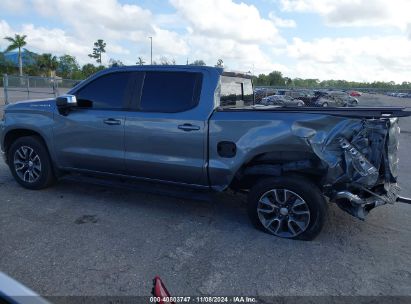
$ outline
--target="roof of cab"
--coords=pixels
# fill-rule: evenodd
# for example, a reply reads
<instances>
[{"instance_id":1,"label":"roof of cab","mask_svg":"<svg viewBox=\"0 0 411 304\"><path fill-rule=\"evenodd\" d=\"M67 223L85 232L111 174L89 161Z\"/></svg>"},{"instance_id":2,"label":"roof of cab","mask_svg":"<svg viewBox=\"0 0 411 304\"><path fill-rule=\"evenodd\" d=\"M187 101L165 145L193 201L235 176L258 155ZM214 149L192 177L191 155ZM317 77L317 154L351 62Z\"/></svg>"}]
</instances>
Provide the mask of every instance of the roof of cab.
<instances>
[{"instance_id":1,"label":"roof of cab","mask_svg":"<svg viewBox=\"0 0 411 304\"><path fill-rule=\"evenodd\" d=\"M151 71L155 70L162 71L168 71L179 70L177 71L186 70L207 70L215 72L216 71L220 74L222 74L224 69L215 67L207 66L182 65L133 65L131 66L126 66L114 67L108 68L102 71L110 72L108 71L125 71L132 70Z\"/></svg>"},{"instance_id":2,"label":"roof of cab","mask_svg":"<svg viewBox=\"0 0 411 304\"><path fill-rule=\"evenodd\" d=\"M135 65L131 66L127 66L113 67L102 70L92 75L88 78L83 81L72 88L68 93L70 93L74 91L100 76L110 73L116 72L133 71L178 71L182 72L187 71L196 71L198 72L203 71L207 71L216 76L220 75L232 77L238 77L251 79L252 78L251 74L245 73L226 71L223 68L207 66L181 65Z\"/></svg>"},{"instance_id":3,"label":"roof of cab","mask_svg":"<svg viewBox=\"0 0 411 304\"><path fill-rule=\"evenodd\" d=\"M229 71L219 67L206 66L186 65L134 65L132 66L128 66L114 67L103 70L104 72L117 71L137 70L146 71L171 71L175 70L177 71L188 70L186 71L195 70L195 71L202 70L207 70L211 71L216 72L221 75L233 77L252 78L251 73L247 73L234 71Z\"/></svg>"}]
</instances>

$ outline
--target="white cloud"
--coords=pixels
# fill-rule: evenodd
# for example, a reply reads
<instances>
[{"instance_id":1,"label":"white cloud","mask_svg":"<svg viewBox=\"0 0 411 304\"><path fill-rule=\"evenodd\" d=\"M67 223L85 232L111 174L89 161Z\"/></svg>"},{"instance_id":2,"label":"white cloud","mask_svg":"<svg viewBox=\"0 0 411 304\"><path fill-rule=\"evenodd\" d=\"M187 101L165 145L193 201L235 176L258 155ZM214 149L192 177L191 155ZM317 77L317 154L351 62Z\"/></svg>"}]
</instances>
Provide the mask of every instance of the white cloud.
<instances>
[{"instance_id":1,"label":"white cloud","mask_svg":"<svg viewBox=\"0 0 411 304\"><path fill-rule=\"evenodd\" d=\"M176 33L168 30L162 29L154 25L153 46L156 48L157 52L164 53L168 55L177 56L181 55L182 56L186 56L190 51L185 39Z\"/></svg>"},{"instance_id":2,"label":"white cloud","mask_svg":"<svg viewBox=\"0 0 411 304\"><path fill-rule=\"evenodd\" d=\"M58 54L59 55L66 54L70 54L78 57L79 61L83 62L87 61L87 55L90 49L83 44L78 43L77 39L68 35L61 29L56 28L52 29L48 29L43 27L36 27L32 24L26 24L21 27L21 32L27 35L27 46L30 50L34 50L42 52Z\"/></svg>"},{"instance_id":3,"label":"white cloud","mask_svg":"<svg viewBox=\"0 0 411 304\"><path fill-rule=\"evenodd\" d=\"M255 6L228 0L211 0L207 1L197 0L169 0L176 9L179 23L183 23L186 32L183 36L189 47L189 52L182 50L181 54L187 55L189 62L200 58L210 65L214 65L219 58L223 58L226 68L246 71L267 72L281 68L285 70L285 67L275 63L273 59L263 51L265 45L284 47L286 43L285 39L281 36L277 28L276 22L282 22L281 26L293 26L289 20L271 19L266 19L261 16L259 11Z\"/></svg>"},{"instance_id":4,"label":"white cloud","mask_svg":"<svg viewBox=\"0 0 411 304\"><path fill-rule=\"evenodd\" d=\"M189 60L203 59L208 65L215 65L218 59L223 58L225 67L229 69L238 70L246 72L265 73L280 69L283 71L287 70L285 66L275 63L262 49L258 44L246 44L229 39L214 38L205 36L190 36L190 45L191 51Z\"/></svg>"},{"instance_id":5,"label":"white cloud","mask_svg":"<svg viewBox=\"0 0 411 304\"><path fill-rule=\"evenodd\" d=\"M380 0L317 0L280 0L283 11L308 12L312 12L317 13L322 16L328 25L337 26L379 27L386 26L390 26L398 28L404 32L410 22L411 1L407 0L392 0L388 1Z\"/></svg>"},{"instance_id":6,"label":"white cloud","mask_svg":"<svg viewBox=\"0 0 411 304\"><path fill-rule=\"evenodd\" d=\"M262 18L258 10L255 6L242 3L236 3L231 0L211 0L207 1L199 0L170 0L171 4L176 8L178 13L188 22L194 34L200 34L206 36L224 39L232 39L236 41L248 43L269 43L276 44L284 42L273 22L271 20Z\"/></svg>"},{"instance_id":7,"label":"white cloud","mask_svg":"<svg viewBox=\"0 0 411 304\"><path fill-rule=\"evenodd\" d=\"M79 35L84 38L99 35L103 38L108 39L126 39L129 32L136 31L141 31L147 33L152 33L153 29L151 25L152 13L148 10L144 9L137 5L121 4L116 0L55 0L51 1L47 0L32 0L34 9L40 14L49 18L55 18L64 24L68 25Z\"/></svg>"},{"instance_id":8,"label":"white cloud","mask_svg":"<svg viewBox=\"0 0 411 304\"><path fill-rule=\"evenodd\" d=\"M50 53L57 55L69 54L77 57L78 61L81 63L85 63L90 61L88 55L91 51L92 44L88 44L74 36L68 35L64 30L57 28L53 28L37 27L32 24L24 24L19 28L13 28L4 20L0 20L0 37L10 36L14 36L15 32L26 35L27 46L26 47L32 51ZM107 51L112 54L119 55L126 55L130 53L128 50L116 44L113 43L107 46ZM8 43L5 39L0 39L0 46L2 49L6 47Z\"/></svg>"},{"instance_id":9,"label":"white cloud","mask_svg":"<svg viewBox=\"0 0 411 304\"><path fill-rule=\"evenodd\" d=\"M107 64L109 58L120 60L127 64L134 64L140 55L148 63L150 58L150 44L149 35L153 37L154 60L158 61L163 56L180 64L202 58L208 65L214 65L220 57L229 69L269 73L273 70L281 70L286 76L325 79L333 78L353 80L385 80L406 81L411 79L411 21L407 15L411 1L401 0L384 1L344 0L279 0L284 11L313 12L323 17L327 24L335 26L377 26L374 37L340 38L319 37L311 40L296 38L287 43L278 29L298 26L294 20L281 18L276 12L271 12L264 18L256 6L233 0L169 0L175 10L168 14L156 14L137 4L122 4L117 0L22 0L0 1L0 9L12 14L23 2L27 7L27 24L12 26L5 20L0 20L0 37L18 33L27 35L28 49L38 52L49 52L59 55L67 53L76 56L81 64L93 61L88 56L96 39L104 39L107 44L107 51L102 60ZM58 27L49 27L32 24L29 13L39 14L46 20L58 22ZM397 36L386 36L379 26L389 26L400 30ZM0 48L4 49L8 42L0 38Z\"/></svg>"},{"instance_id":10,"label":"white cloud","mask_svg":"<svg viewBox=\"0 0 411 304\"><path fill-rule=\"evenodd\" d=\"M3 48L7 47L8 43L6 40L2 39L1 38L5 38L3 37L14 35L14 34L11 28L8 23L4 20L0 20L0 52L1 50L2 52Z\"/></svg>"},{"instance_id":11,"label":"white cloud","mask_svg":"<svg viewBox=\"0 0 411 304\"><path fill-rule=\"evenodd\" d=\"M295 21L291 19L284 19L277 16L275 12L273 12L273 11L269 13L269 18L271 19L275 26L279 27L280 28L295 28L297 25Z\"/></svg>"},{"instance_id":12,"label":"white cloud","mask_svg":"<svg viewBox=\"0 0 411 304\"><path fill-rule=\"evenodd\" d=\"M4 1L4 0L0 2L0 12L5 11L12 12L10 13L16 14L20 14L26 12L28 6L27 5L27 0L22 0Z\"/></svg>"},{"instance_id":13,"label":"white cloud","mask_svg":"<svg viewBox=\"0 0 411 304\"><path fill-rule=\"evenodd\" d=\"M388 37L371 38L369 37L349 38L322 38L311 41L304 41L298 38L294 38L292 43L287 48L288 55L297 62L292 68L296 76L309 78L332 79L340 79L374 81L375 80L403 82L411 79L411 41L402 36L392 36Z\"/></svg>"},{"instance_id":14,"label":"white cloud","mask_svg":"<svg viewBox=\"0 0 411 304\"><path fill-rule=\"evenodd\" d=\"M81 64L92 61L87 55L91 50L93 42L100 38L107 42L107 52L102 59L115 58L129 64L134 64L140 55L148 62L150 51L148 36L153 36L154 61L161 57L174 58L182 65L188 57L190 61L202 59L212 66L222 57L228 67L235 69L265 72L284 67L277 64L263 51L262 44L286 46L286 42L280 35L277 27L293 26L292 21L284 20L272 15L270 19L263 18L255 6L242 3L236 3L231 0L215 0L207 1L192 0L188 1L176 0L171 1L176 9L174 13L156 15L138 5L121 4L116 0L31 0L29 7L44 18L58 21L62 28L48 28L25 25L20 28L14 28L12 32L23 31L28 35L28 48L40 52L52 52L58 54L69 53L77 57Z\"/></svg>"}]
</instances>

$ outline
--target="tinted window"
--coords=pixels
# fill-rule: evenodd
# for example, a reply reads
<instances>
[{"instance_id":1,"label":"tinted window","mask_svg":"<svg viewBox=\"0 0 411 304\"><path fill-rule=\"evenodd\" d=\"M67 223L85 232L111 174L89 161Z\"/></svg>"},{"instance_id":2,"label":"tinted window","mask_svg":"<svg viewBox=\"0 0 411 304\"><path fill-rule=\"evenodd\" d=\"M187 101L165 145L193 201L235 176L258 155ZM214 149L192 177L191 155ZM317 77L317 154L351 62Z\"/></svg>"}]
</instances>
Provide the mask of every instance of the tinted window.
<instances>
[{"instance_id":1,"label":"tinted window","mask_svg":"<svg viewBox=\"0 0 411 304\"><path fill-rule=\"evenodd\" d=\"M251 79L237 77L221 76L221 85L220 106L225 107L248 106L253 104L254 100L253 90L252 85Z\"/></svg>"},{"instance_id":2,"label":"tinted window","mask_svg":"<svg viewBox=\"0 0 411 304\"><path fill-rule=\"evenodd\" d=\"M201 90L202 77L202 73L169 72L147 72L145 77L141 100L141 111L152 112L167 112L169 113L185 111L193 108L198 104Z\"/></svg>"},{"instance_id":3,"label":"tinted window","mask_svg":"<svg viewBox=\"0 0 411 304\"><path fill-rule=\"evenodd\" d=\"M79 107L89 107L97 109L122 109L126 107L125 105L129 86L133 84L133 80L132 73L128 72L120 72L104 75L94 80L78 91L76 95Z\"/></svg>"}]
</instances>

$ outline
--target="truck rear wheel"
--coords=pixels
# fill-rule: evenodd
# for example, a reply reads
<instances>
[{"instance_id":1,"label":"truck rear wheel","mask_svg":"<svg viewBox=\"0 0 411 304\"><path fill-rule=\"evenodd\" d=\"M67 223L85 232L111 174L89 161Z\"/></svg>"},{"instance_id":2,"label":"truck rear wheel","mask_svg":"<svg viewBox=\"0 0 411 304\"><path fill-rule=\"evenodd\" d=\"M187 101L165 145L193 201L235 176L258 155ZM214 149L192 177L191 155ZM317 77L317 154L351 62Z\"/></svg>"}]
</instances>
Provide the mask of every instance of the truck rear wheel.
<instances>
[{"instance_id":1,"label":"truck rear wheel","mask_svg":"<svg viewBox=\"0 0 411 304\"><path fill-rule=\"evenodd\" d=\"M327 212L327 203L319 188L313 183L301 176L296 175L261 179L250 191L248 198L248 213L251 221L256 228L273 235L284 238L304 240L313 240L321 231L325 221Z\"/></svg>"},{"instance_id":2,"label":"truck rear wheel","mask_svg":"<svg viewBox=\"0 0 411 304\"><path fill-rule=\"evenodd\" d=\"M41 139L33 136L28 136L19 138L10 146L8 153L8 161L11 172L17 182L22 186L28 189L37 190L49 187L55 180L54 174L52 168L52 166L48 152Z\"/></svg>"}]
</instances>

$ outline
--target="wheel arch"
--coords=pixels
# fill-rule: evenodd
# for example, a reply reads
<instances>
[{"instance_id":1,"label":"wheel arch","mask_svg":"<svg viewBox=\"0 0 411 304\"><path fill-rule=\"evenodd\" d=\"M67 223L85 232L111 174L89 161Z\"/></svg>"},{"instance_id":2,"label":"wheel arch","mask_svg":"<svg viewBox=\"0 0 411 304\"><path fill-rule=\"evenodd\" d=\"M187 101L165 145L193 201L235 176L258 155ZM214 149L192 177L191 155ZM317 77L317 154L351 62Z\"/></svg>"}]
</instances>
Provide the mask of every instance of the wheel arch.
<instances>
[{"instance_id":1,"label":"wheel arch","mask_svg":"<svg viewBox=\"0 0 411 304\"><path fill-rule=\"evenodd\" d=\"M10 130L4 135L3 146L6 158L6 161L8 161L8 153L11 146L17 139L28 136L31 136L39 138L45 147L49 155L49 157L51 157L50 152L50 150L45 139L43 135L37 131L31 129L25 128L15 128L17 129L12 129Z\"/></svg>"},{"instance_id":2,"label":"wheel arch","mask_svg":"<svg viewBox=\"0 0 411 304\"><path fill-rule=\"evenodd\" d=\"M286 175L303 176L309 179L321 188L321 181L326 169L320 159L313 153L294 151L288 151L281 153L263 153L255 156L248 162L242 165L240 169L236 173L229 186L232 190L248 190L256 184L261 178L272 177L278 177Z\"/></svg>"}]
</instances>

